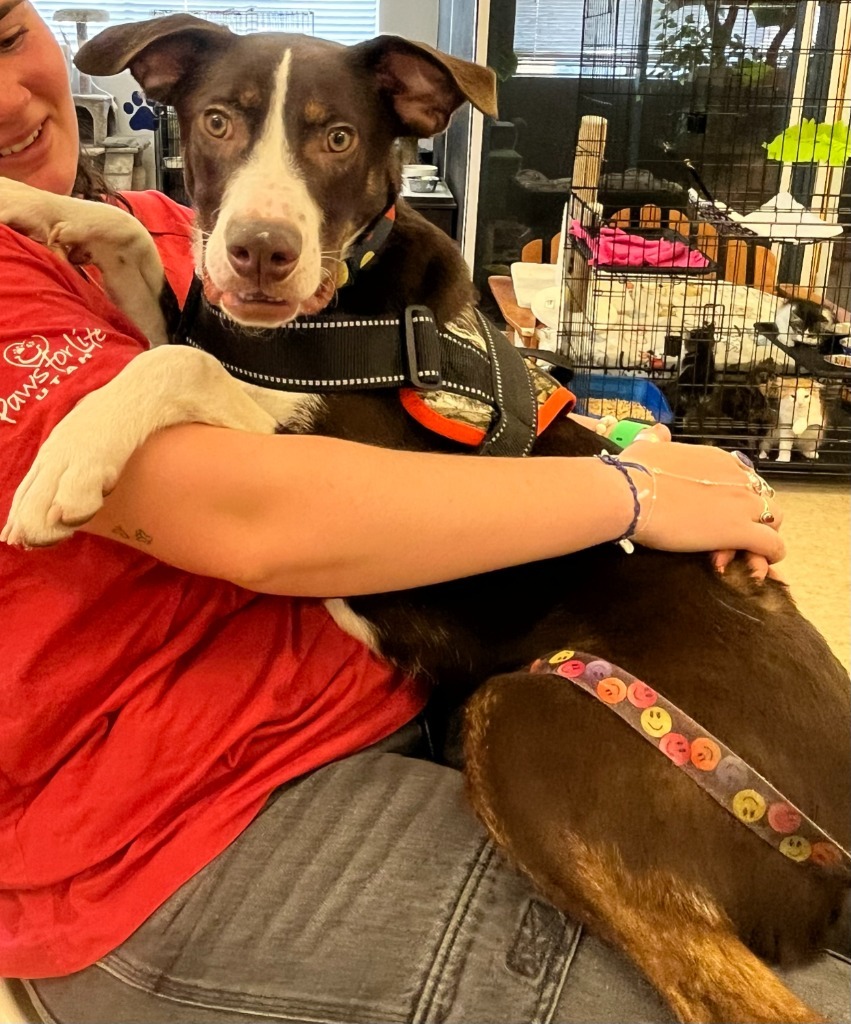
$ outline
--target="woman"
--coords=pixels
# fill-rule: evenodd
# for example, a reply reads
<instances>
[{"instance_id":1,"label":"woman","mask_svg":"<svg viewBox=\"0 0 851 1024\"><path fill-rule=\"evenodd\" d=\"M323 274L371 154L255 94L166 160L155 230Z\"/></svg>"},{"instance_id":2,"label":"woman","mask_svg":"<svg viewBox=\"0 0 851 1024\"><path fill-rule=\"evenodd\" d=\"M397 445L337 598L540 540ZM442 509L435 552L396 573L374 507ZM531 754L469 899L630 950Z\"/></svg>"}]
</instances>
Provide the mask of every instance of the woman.
<instances>
[{"instance_id":1,"label":"woman","mask_svg":"<svg viewBox=\"0 0 851 1024\"><path fill-rule=\"evenodd\" d=\"M168 1021L453 1019L668 1020L667 1012L629 968L538 898L500 860L464 807L459 773L407 754L422 752L423 687L381 664L333 624L317 597L406 587L565 552L618 537L633 523L638 541L671 550L744 549L775 562L783 553L778 533L757 521L763 508L736 461L718 452L644 443L631 446L630 459L680 475L660 477L654 508L637 508L624 475L597 460L467 460L381 451L318 437L260 437L189 424L154 437L134 457L101 513L71 541L44 552L0 549L6 617L2 643L4 708L0 726L0 975L26 978L46 1020ZM145 344L89 277L39 245L0 227L0 429L5 444L0 480L0 517L44 436L81 396L113 377ZM75 189L78 132L62 54L29 3L0 1L0 174L64 195ZM192 272L188 214L151 192L127 199L154 236L177 294L184 295ZM801 976L809 999L832 1013L846 976L827 961ZM513 525L535 516L540 532L519 537ZM556 498L543 509L534 497L542 486ZM704 487L695 477L727 482L730 487ZM454 494L448 507L432 496Z\"/></svg>"}]
</instances>

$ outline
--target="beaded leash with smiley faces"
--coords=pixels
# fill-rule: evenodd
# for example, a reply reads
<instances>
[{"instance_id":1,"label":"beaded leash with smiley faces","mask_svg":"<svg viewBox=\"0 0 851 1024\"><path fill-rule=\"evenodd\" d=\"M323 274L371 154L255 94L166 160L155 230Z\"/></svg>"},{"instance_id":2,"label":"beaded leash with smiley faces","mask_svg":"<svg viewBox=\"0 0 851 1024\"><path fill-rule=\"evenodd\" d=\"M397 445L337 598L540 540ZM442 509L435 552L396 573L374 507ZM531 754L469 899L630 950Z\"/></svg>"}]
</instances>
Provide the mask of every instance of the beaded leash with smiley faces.
<instances>
[{"instance_id":1,"label":"beaded leash with smiley faces","mask_svg":"<svg viewBox=\"0 0 851 1024\"><path fill-rule=\"evenodd\" d=\"M791 861L833 874L851 877L851 854L774 787L770 782L723 743L656 690L618 666L590 654L564 649L537 660L530 667L531 673L556 675L586 691L607 706L686 774L740 822Z\"/></svg>"}]
</instances>

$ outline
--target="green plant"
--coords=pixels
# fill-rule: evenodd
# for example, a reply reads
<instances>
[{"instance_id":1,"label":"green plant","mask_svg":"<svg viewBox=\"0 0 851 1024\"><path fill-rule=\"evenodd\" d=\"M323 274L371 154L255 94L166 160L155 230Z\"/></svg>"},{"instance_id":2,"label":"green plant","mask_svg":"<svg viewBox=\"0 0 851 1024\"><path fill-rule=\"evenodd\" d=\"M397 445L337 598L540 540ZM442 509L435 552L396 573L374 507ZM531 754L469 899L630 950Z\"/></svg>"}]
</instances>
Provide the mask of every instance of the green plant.
<instances>
[{"instance_id":1,"label":"green plant","mask_svg":"<svg viewBox=\"0 0 851 1024\"><path fill-rule=\"evenodd\" d=\"M675 80L689 79L697 67L702 66L709 62L712 48L712 26L705 22L701 23L694 15L690 14L679 20L671 14L665 13L660 20L659 26L660 30L656 37L659 56L651 72L654 77L666 77Z\"/></svg>"},{"instance_id":2,"label":"green plant","mask_svg":"<svg viewBox=\"0 0 851 1024\"><path fill-rule=\"evenodd\" d=\"M814 119L804 119L800 124L791 126L763 146L767 151L768 159L789 163L825 163L833 167L842 167L851 157L851 131L843 122L817 124Z\"/></svg>"},{"instance_id":3,"label":"green plant","mask_svg":"<svg viewBox=\"0 0 851 1024\"><path fill-rule=\"evenodd\" d=\"M743 85L770 85L775 75L775 68L769 64L763 55L758 51L754 49L752 58L744 57L738 68L738 73Z\"/></svg>"},{"instance_id":4,"label":"green plant","mask_svg":"<svg viewBox=\"0 0 851 1024\"><path fill-rule=\"evenodd\" d=\"M744 85L756 85L771 82L783 42L795 22L796 5L769 0L751 3L746 9L760 27L776 26L778 30L765 52L746 45L741 35L733 30L743 8L735 3L722 4L719 0L666 0L657 23L658 32L655 39L657 60L650 72L651 76L682 80L691 78L698 67L732 68ZM696 13L690 11L683 16L680 12L686 7L698 9Z\"/></svg>"}]
</instances>

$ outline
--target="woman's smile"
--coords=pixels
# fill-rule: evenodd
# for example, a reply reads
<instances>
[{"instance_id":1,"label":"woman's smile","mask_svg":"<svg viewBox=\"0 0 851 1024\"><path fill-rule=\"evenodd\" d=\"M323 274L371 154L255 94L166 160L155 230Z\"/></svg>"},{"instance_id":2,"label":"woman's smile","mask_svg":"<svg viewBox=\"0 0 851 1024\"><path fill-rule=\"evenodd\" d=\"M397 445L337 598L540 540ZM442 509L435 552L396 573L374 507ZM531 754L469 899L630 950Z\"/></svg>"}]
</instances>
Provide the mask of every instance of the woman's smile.
<instances>
[{"instance_id":1,"label":"woman's smile","mask_svg":"<svg viewBox=\"0 0 851 1024\"><path fill-rule=\"evenodd\" d=\"M15 155L26 150L34 144L39 137L44 126L44 122L41 122L35 130L26 138L22 141L6 147L0 147L0 158L3 158Z\"/></svg>"}]
</instances>

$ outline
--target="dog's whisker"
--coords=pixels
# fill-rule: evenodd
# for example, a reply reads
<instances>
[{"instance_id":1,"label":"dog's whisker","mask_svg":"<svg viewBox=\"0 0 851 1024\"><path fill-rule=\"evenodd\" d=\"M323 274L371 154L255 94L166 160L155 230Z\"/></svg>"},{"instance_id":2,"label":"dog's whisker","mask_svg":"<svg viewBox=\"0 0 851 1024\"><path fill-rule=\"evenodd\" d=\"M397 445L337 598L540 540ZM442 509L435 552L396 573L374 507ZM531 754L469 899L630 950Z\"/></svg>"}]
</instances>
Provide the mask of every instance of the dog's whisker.
<instances>
[{"instance_id":1,"label":"dog's whisker","mask_svg":"<svg viewBox=\"0 0 851 1024\"><path fill-rule=\"evenodd\" d=\"M326 262L330 262L336 265L341 265L345 262L340 258L335 257L328 255L323 255L323 264Z\"/></svg>"},{"instance_id":2,"label":"dog's whisker","mask_svg":"<svg viewBox=\"0 0 851 1024\"><path fill-rule=\"evenodd\" d=\"M323 276L323 281L327 280L335 284L334 290L326 308L330 307L337 304L339 296L339 291L336 285L336 278L334 274L332 274L329 268L322 266L321 268L321 272ZM335 261L339 263L343 261Z\"/></svg>"}]
</instances>

